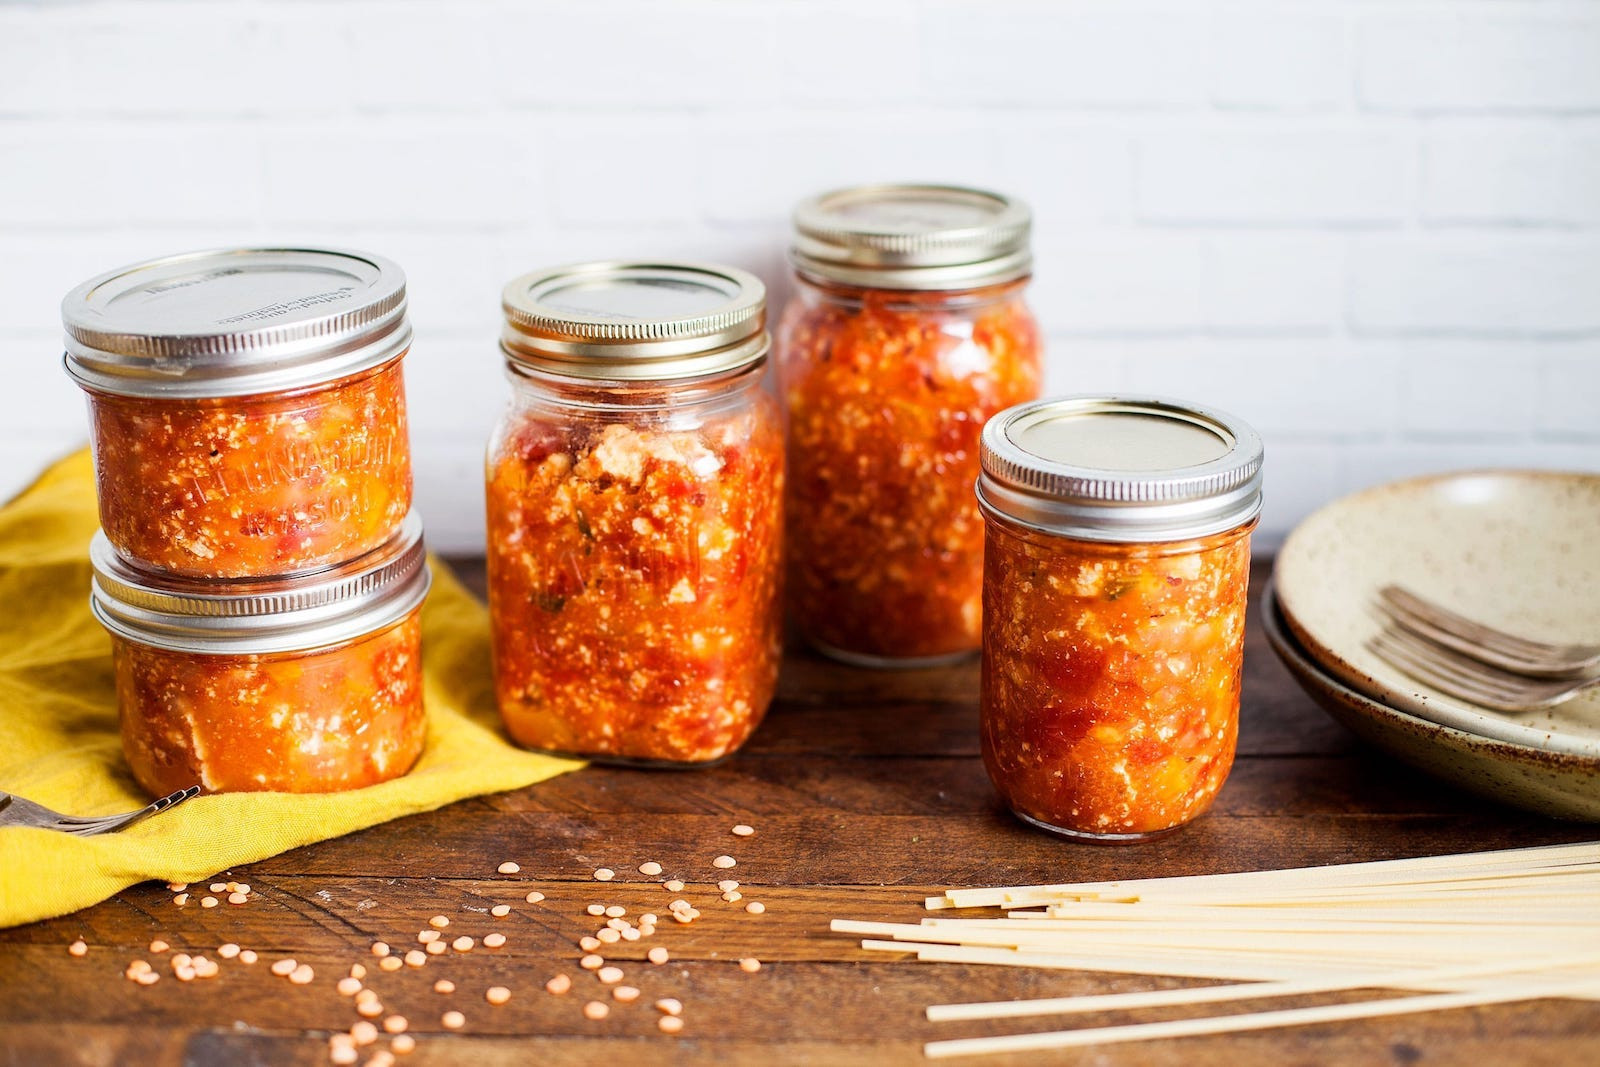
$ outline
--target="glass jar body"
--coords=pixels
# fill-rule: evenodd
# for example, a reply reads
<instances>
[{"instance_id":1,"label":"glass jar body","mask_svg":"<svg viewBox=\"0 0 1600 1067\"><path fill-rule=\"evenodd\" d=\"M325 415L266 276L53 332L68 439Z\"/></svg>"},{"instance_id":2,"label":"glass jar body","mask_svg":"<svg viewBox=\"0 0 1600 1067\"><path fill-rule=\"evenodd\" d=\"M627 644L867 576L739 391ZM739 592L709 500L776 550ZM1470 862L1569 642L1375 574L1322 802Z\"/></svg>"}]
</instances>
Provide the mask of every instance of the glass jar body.
<instances>
[{"instance_id":1,"label":"glass jar body","mask_svg":"<svg viewBox=\"0 0 1600 1067\"><path fill-rule=\"evenodd\" d=\"M425 740L420 607L396 623L337 647L262 655L202 653L165 649L113 634L113 657L123 749L135 779L158 796L199 782L207 792L253 791L330 792L362 787L404 775L420 756Z\"/></svg>"},{"instance_id":2,"label":"glass jar body","mask_svg":"<svg viewBox=\"0 0 1600 1067\"><path fill-rule=\"evenodd\" d=\"M804 637L827 654L864 665L909 666L964 656L981 644L982 521L971 489L979 472L979 436L985 420L1006 407L1037 397L1041 386L1041 349L1037 325L1022 299L1025 279L982 289L945 293L853 288L801 279L776 332L777 364L785 405L790 474L787 504L790 609Z\"/></svg>"},{"instance_id":3,"label":"glass jar body","mask_svg":"<svg viewBox=\"0 0 1600 1067\"><path fill-rule=\"evenodd\" d=\"M584 382L526 371L512 374L514 397L490 444L487 467L488 586L497 700L509 734L525 747L615 762L679 765L715 762L740 748L760 722L773 696L780 659L783 444L776 402L759 387L759 368L717 378L631 384Z\"/></svg>"},{"instance_id":4,"label":"glass jar body","mask_svg":"<svg viewBox=\"0 0 1600 1067\"><path fill-rule=\"evenodd\" d=\"M1249 534L1255 522L1203 539L1157 544L1115 544L1077 540L1028 528L989 512L986 525L981 721L982 753L989 776L1006 803L1024 820L1064 835L1112 841L1136 840L1181 827L1208 809L1229 773L1236 746L1249 563Z\"/></svg>"},{"instance_id":5,"label":"glass jar body","mask_svg":"<svg viewBox=\"0 0 1600 1067\"><path fill-rule=\"evenodd\" d=\"M379 367L314 388L249 396L193 399L122 396L88 390L101 522L113 546L130 562L152 570L198 578L237 578L297 574L349 561L385 544L395 533L411 506L412 480L401 356Z\"/></svg>"}]
</instances>

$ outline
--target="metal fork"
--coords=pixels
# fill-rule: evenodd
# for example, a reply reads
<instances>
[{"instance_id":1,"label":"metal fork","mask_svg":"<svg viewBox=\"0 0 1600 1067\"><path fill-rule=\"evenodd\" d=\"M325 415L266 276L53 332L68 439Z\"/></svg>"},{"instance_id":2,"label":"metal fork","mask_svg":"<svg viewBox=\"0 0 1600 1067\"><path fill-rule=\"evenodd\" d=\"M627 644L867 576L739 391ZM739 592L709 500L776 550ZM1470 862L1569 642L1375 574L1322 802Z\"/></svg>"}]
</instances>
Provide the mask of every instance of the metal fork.
<instances>
[{"instance_id":1,"label":"metal fork","mask_svg":"<svg viewBox=\"0 0 1600 1067\"><path fill-rule=\"evenodd\" d=\"M1454 649L1477 660L1523 674L1556 678L1575 678L1600 674L1600 645L1557 645L1534 641L1498 630L1464 617L1392 583L1378 590L1382 605L1397 624L1434 642Z\"/></svg>"},{"instance_id":2,"label":"metal fork","mask_svg":"<svg viewBox=\"0 0 1600 1067\"><path fill-rule=\"evenodd\" d=\"M1538 679L1501 670L1432 644L1402 629L1391 626L1367 642L1368 649L1406 674L1443 692L1483 707L1509 712L1526 712L1555 706L1600 683L1600 677L1581 679Z\"/></svg>"},{"instance_id":3,"label":"metal fork","mask_svg":"<svg viewBox=\"0 0 1600 1067\"><path fill-rule=\"evenodd\" d=\"M200 786L192 786L167 795L136 811L121 814L98 817L80 817L61 814L20 796L0 791L0 826L11 825L38 827L84 836L90 836L119 830L148 816L168 809L200 792Z\"/></svg>"}]
</instances>

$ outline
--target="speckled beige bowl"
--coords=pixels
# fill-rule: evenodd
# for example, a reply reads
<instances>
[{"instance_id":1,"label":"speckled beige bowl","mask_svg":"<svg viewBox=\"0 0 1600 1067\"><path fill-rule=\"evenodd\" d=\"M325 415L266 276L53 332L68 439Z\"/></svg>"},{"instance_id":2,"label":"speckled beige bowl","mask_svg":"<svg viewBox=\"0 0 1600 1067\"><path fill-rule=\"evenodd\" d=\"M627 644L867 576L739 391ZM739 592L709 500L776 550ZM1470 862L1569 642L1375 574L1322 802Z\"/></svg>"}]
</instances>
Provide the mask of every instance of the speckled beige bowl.
<instances>
[{"instance_id":1,"label":"speckled beige bowl","mask_svg":"<svg viewBox=\"0 0 1600 1067\"><path fill-rule=\"evenodd\" d=\"M1497 713L1440 693L1390 667L1364 646L1383 626L1375 592L1386 583L1396 582L1465 615L1536 640L1600 643L1600 474L1521 471L1482 471L1417 478L1356 493L1321 508L1293 531L1276 560L1274 579L1283 616L1295 637L1319 666L1353 689L1392 708L1472 734L1546 751L1600 757L1600 690L1592 690L1552 710L1520 714Z\"/></svg>"},{"instance_id":2,"label":"speckled beige bowl","mask_svg":"<svg viewBox=\"0 0 1600 1067\"><path fill-rule=\"evenodd\" d=\"M1600 757L1558 753L1484 738L1404 713L1354 691L1321 669L1299 646L1284 623L1270 582L1260 605L1262 629L1272 648L1307 694L1332 717L1367 742L1440 779L1493 800L1551 817L1600 822Z\"/></svg>"}]
</instances>

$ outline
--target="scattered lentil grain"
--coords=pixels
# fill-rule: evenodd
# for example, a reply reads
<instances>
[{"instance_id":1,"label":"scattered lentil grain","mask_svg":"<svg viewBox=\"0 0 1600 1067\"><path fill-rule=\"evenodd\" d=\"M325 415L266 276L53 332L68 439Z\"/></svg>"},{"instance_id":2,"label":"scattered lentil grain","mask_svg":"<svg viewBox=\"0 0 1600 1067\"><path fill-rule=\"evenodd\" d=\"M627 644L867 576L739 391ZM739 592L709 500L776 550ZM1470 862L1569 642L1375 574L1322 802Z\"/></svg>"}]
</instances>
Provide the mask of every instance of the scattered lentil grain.
<instances>
[{"instance_id":1,"label":"scattered lentil grain","mask_svg":"<svg viewBox=\"0 0 1600 1067\"><path fill-rule=\"evenodd\" d=\"M745 909L747 913L755 915L763 914L766 909L764 904L759 901L751 901L746 905Z\"/></svg>"},{"instance_id":2,"label":"scattered lentil grain","mask_svg":"<svg viewBox=\"0 0 1600 1067\"><path fill-rule=\"evenodd\" d=\"M379 961L379 965L380 969L387 972L392 972L400 970L404 965L402 958L397 956L388 956Z\"/></svg>"},{"instance_id":3,"label":"scattered lentil grain","mask_svg":"<svg viewBox=\"0 0 1600 1067\"><path fill-rule=\"evenodd\" d=\"M738 890L741 884L735 880L728 879L717 882L717 888L723 892L729 892Z\"/></svg>"},{"instance_id":4,"label":"scattered lentil grain","mask_svg":"<svg viewBox=\"0 0 1600 1067\"><path fill-rule=\"evenodd\" d=\"M571 978L564 973L559 973L546 982L545 989L552 995L563 995L571 989Z\"/></svg>"},{"instance_id":5,"label":"scattered lentil grain","mask_svg":"<svg viewBox=\"0 0 1600 1067\"><path fill-rule=\"evenodd\" d=\"M590 904L585 909L587 914L597 917L604 915L606 906L602 904Z\"/></svg>"},{"instance_id":6,"label":"scattered lentil grain","mask_svg":"<svg viewBox=\"0 0 1600 1067\"><path fill-rule=\"evenodd\" d=\"M421 950L414 949L407 952L404 957L404 963L413 968L419 968L425 965L427 961L427 956L425 952Z\"/></svg>"},{"instance_id":7,"label":"scattered lentil grain","mask_svg":"<svg viewBox=\"0 0 1600 1067\"><path fill-rule=\"evenodd\" d=\"M596 932L596 937L603 943L610 944L614 944L620 941L621 934L617 930L610 928L602 928Z\"/></svg>"},{"instance_id":8,"label":"scattered lentil grain","mask_svg":"<svg viewBox=\"0 0 1600 1067\"><path fill-rule=\"evenodd\" d=\"M525 901L529 903L537 903L544 900L545 896L542 892L536 891L531 891L525 896Z\"/></svg>"},{"instance_id":9,"label":"scattered lentil grain","mask_svg":"<svg viewBox=\"0 0 1600 1067\"><path fill-rule=\"evenodd\" d=\"M746 837L752 836L756 832L754 828L745 824L739 824L732 827L731 831L735 836Z\"/></svg>"},{"instance_id":10,"label":"scattered lentil grain","mask_svg":"<svg viewBox=\"0 0 1600 1067\"><path fill-rule=\"evenodd\" d=\"M584 1005L583 1012L586 1018L596 1021L606 1018L610 1010L608 1005L599 1001L590 1001Z\"/></svg>"},{"instance_id":11,"label":"scattered lentil grain","mask_svg":"<svg viewBox=\"0 0 1600 1067\"><path fill-rule=\"evenodd\" d=\"M503 918L509 915L511 910L510 905L497 905L490 909L490 914L494 917L499 918Z\"/></svg>"},{"instance_id":12,"label":"scattered lentil grain","mask_svg":"<svg viewBox=\"0 0 1600 1067\"><path fill-rule=\"evenodd\" d=\"M217 882L209 885L209 891L214 894L220 894L228 892L228 887L227 883Z\"/></svg>"},{"instance_id":13,"label":"scattered lentil grain","mask_svg":"<svg viewBox=\"0 0 1600 1067\"><path fill-rule=\"evenodd\" d=\"M627 914L626 908L620 905L613 905L603 909L603 913L610 918L619 918Z\"/></svg>"},{"instance_id":14,"label":"scattered lentil grain","mask_svg":"<svg viewBox=\"0 0 1600 1067\"><path fill-rule=\"evenodd\" d=\"M227 896L227 902L231 905L240 905L245 904L248 900L247 894L240 892L233 892Z\"/></svg>"},{"instance_id":15,"label":"scattered lentil grain","mask_svg":"<svg viewBox=\"0 0 1600 1067\"><path fill-rule=\"evenodd\" d=\"M647 861L639 866L638 870L642 874L649 877L657 876L662 873L663 868L659 863L652 861Z\"/></svg>"},{"instance_id":16,"label":"scattered lentil grain","mask_svg":"<svg viewBox=\"0 0 1600 1067\"><path fill-rule=\"evenodd\" d=\"M510 875L519 873L521 869L517 863L511 861L507 861L500 864L497 869L499 874Z\"/></svg>"},{"instance_id":17,"label":"scattered lentil grain","mask_svg":"<svg viewBox=\"0 0 1600 1067\"><path fill-rule=\"evenodd\" d=\"M191 894L186 893L178 893L173 899L174 904L181 907L187 905Z\"/></svg>"},{"instance_id":18,"label":"scattered lentil grain","mask_svg":"<svg viewBox=\"0 0 1600 1067\"><path fill-rule=\"evenodd\" d=\"M395 1037L391 1043L391 1048L393 1052L402 1055L408 1054L414 1050L416 1046L415 1038L408 1034L403 1034Z\"/></svg>"},{"instance_id":19,"label":"scattered lentil grain","mask_svg":"<svg viewBox=\"0 0 1600 1067\"><path fill-rule=\"evenodd\" d=\"M494 932L484 936L482 943L487 948L497 949L505 945L507 939L505 935L497 932Z\"/></svg>"},{"instance_id":20,"label":"scattered lentil grain","mask_svg":"<svg viewBox=\"0 0 1600 1067\"><path fill-rule=\"evenodd\" d=\"M358 1013L369 1019L378 1017L384 1013L385 1009L383 1005L377 1000L373 1000L365 1003L358 1004L357 1009Z\"/></svg>"},{"instance_id":21,"label":"scattered lentil grain","mask_svg":"<svg viewBox=\"0 0 1600 1067\"><path fill-rule=\"evenodd\" d=\"M683 1010L683 1006L681 1002L675 998L662 998L655 1002L654 1007L660 1012L665 1015L672 1016L677 1016L681 1014Z\"/></svg>"},{"instance_id":22,"label":"scattered lentil grain","mask_svg":"<svg viewBox=\"0 0 1600 1067\"><path fill-rule=\"evenodd\" d=\"M390 955L391 949L389 945L381 940L373 943L370 947L371 954L376 957L386 957Z\"/></svg>"},{"instance_id":23,"label":"scattered lentil grain","mask_svg":"<svg viewBox=\"0 0 1600 1067\"><path fill-rule=\"evenodd\" d=\"M761 963L758 959L751 957L739 959L739 966L741 970L747 973L757 973L761 968Z\"/></svg>"},{"instance_id":24,"label":"scattered lentil grain","mask_svg":"<svg viewBox=\"0 0 1600 1067\"><path fill-rule=\"evenodd\" d=\"M435 915L429 919L429 923L433 928L442 929L450 926L450 920L447 916L441 915Z\"/></svg>"},{"instance_id":25,"label":"scattered lentil grain","mask_svg":"<svg viewBox=\"0 0 1600 1067\"><path fill-rule=\"evenodd\" d=\"M163 953L169 950L171 946L164 940L160 939L156 939L151 941L149 948L150 953Z\"/></svg>"},{"instance_id":26,"label":"scattered lentil grain","mask_svg":"<svg viewBox=\"0 0 1600 1067\"><path fill-rule=\"evenodd\" d=\"M663 887L670 892L681 892L685 887L685 883L677 879L672 879L663 883Z\"/></svg>"},{"instance_id":27,"label":"scattered lentil grain","mask_svg":"<svg viewBox=\"0 0 1600 1067\"><path fill-rule=\"evenodd\" d=\"M608 966L600 968L596 973L596 976L601 982L609 985L613 985L621 981L624 974L621 968L613 966Z\"/></svg>"},{"instance_id":28,"label":"scattered lentil grain","mask_svg":"<svg viewBox=\"0 0 1600 1067\"><path fill-rule=\"evenodd\" d=\"M737 862L733 857L726 855L721 855L713 859L712 864L715 868L722 869L730 869L736 866Z\"/></svg>"},{"instance_id":29,"label":"scattered lentil grain","mask_svg":"<svg viewBox=\"0 0 1600 1067\"><path fill-rule=\"evenodd\" d=\"M671 1034L675 1034L681 1031L684 1025L682 1018L675 1016L664 1016L659 1019L657 1024L659 1029L664 1033Z\"/></svg>"},{"instance_id":30,"label":"scattered lentil grain","mask_svg":"<svg viewBox=\"0 0 1600 1067\"><path fill-rule=\"evenodd\" d=\"M339 980L335 988L339 994L352 997L362 989L362 984L360 980L353 977L346 977Z\"/></svg>"},{"instance_id":31,"label":"scattered lentil grain","mask_svg":"<svg viewBox=\"0 0 1600 1067\"><path fill-rule=\"evenodd\" d=\"M464 1014L459 1011L452 1010L443 1014L441 1018L441 1024L448 1029L459 1029L464 1026L466 1020Z\"/></svg>"},{"instance_id":32,"label":"scattered lentil grain","mask_svg":"<svg viewBox=\"0 0 1600 1067\"><path fill-rule=\"evenodd\" d=\"M436 993L443 994L449 994L454 992L456 988L455 984L451 981L446 979L441 979L435 982L433 988Z\"/></svg>"},{"instance_id":33,"label":"scattered lentil grain","mask_svg":"<svg viewBox=\"0 0 1600 1067\"><path fill-rule=\"evenodd\" d=\"M259 958L258 954L254 950L244 949L239 954L239 959L241 963L248 964L253 964L257 962Z\"/></svg>"},{"instance_id":34,"label":"scattered lentil grain","mask_svg":"<svg viewBox=\"0 0 1600 1067\"><path fill-rule=\"evenodd\" d=\"M315 977L313 968L306 964L301 964L292 971L288 976L290 982L299 985L309 984Z\"/></svg>"},{"instance_id":35,"label":"scattered lentil grain","mask_svg":"<svg viewBox=\"0 0 1600 1067\"><path fill-rule=\"evenodd\" d=\"M464 935L459 937L452 943L452 947L455 951L463 953L470 952L475 944L474 939L469 936Z\"/></svg>"},{"instance_id":36,"label":"scattered lentil grain","mask_svg":"<svg viewBox=\"0 0 1600 1067\"><path fill-rule=\"evenodd\" d=\"M585 952L593 952L601 947L601 943L598 938L587 935L578 940L578 946Z\"/></svg>"},{"instance_id":37,"label":"scattered lentil grain","mask_svg":"<svg viewBox=\"0 0 1600 1067\"><path fill-rule=\"evenodd\" d=\"M330 1048L329 1054L330 1062L338 1067L348 1067L357 1063L360 1055L356 1048L352 1045L335 1045Z\"/></svg>"},{"instance_id":38,"label":"scattered lentil grain","mask_svg":"<svg viewBox=\"0 0 1600 1067\"><path fill-rule=\"evenodd\" d=\"M209 895L202 898L201 903L202 907L207 909L217 907L219 903L216 897L210 896Z\"/></svg>"},{"instance_id":39,"label":"scattered lentil grain","mask_svg":"<svg viewBox=\"0 0 1600 1067\"><path fill-rule=\"evenodd\" d=\"M408 1021L405 1017L398 1014L394 1014L385 1018L382 1025L384 1030L391 1035L403 1033L408 1029Z\"/></svg>"},{"instance_id":40,"label":"scattered lentil grain","mask_svg":"<svg viewBox=\"0 0 1600 1067\"><path fill-rule=\"evenodd\" d=\"M417 936L417 941L425 945L438 940L441 936L438 930L430 928L419 932Z\"/></svg>"},{"instance_id":41,"label":"scattered lentil grain","mask_svg":"<svg viewBox=\"0 0 1600 1067\"><path fill-rule=\"evenodd\" d=\"M276 961L270 966L271 973L277 976L285 977L295 970L298 965L297 961L292 958L284 958Z\"/></svg>"},{"instance_id":42,"label":"scattered lentil grain","mask_svg":"<svg viewBox=\"0 0 1600 1067\"><path fill-rule=\"evenodd\" d=\"M615 873L612 869L603 867L595 870L594 875L595 880L600 881L610 881L615 877Z\"/></svg>"},{"instance_id":43,"label":"scattered lentil grain","mask_svg":"<svg viewBox=\"0 0 1600 1067\"><path fill-rule=\"evenodd\" d=\"M76 957L82 957L86 955L88 951L88 947L85 941L80 938L71 943L68 948L69 954Z\"/></svg>"},{"instance_id":44,"label":"scattered lentil grain","mask_svg":"<svg viewBox=\"0 0 1600 1067\"><path fill-rule=\"evenodd\" d=\"M448 951L448 945L442 940L437 940L426 944L425 949L426 953L430 955L439 955Z\"/></svg>"},{"instance_id":45,"label":"scattered lentil grain","mask_svg":"<svg viewBox=\"0 0 1600 1067\"><path fill-rule=\"evenodd\" d=\"M618 1001L626 1003L637 1000L640 995L640 990L636 987L624 985L618 985L613 990L613 998Z\"/></svg>"},{"instance_id":46,"label":"scattered lentil grain","mask_svg":"<svg viewBox=\"0 0 1600 1067\"><path fill-rule=\"evenodd\" d=\"M356 1045L363 1046L371 1044L377 1040L378 1032L376 1025L368 1021L357 1021L350 1030L350 1035Z\"/></svg>"},{"instance_id":47,"label":"scattered lentil grain","mask_svg":"<svg viewBox=\"0 0 1600 1067\"><path fill-rule=\"evenodd\" d=\"M511 992L507 987L499 986L494 986L487 989L485 995L487 1002L493 1005L502 1005L508 1002L511 996Z\"/></svg>"},{"instance_id":48,"label":"scattered lentil grain","mask_svg":"<svg viewBox=\"0 0 1600 1067\"><path fill-rule=\"evenodd\" d=\"M581 958L578 965L585 970L597 970L603 966L604 962L601 956L594 954L589 954Z\"/></svg>"},{"instance_id":49,"label":"scattered lentil grain","mask_svg":"<svg viewBox=\"0 0 1600 1067\"><path fill-rule=\"evenodd\" d=\"M661 946L656 946L651 948L647 954L647 958L652 964L661 965L667 963L670 957L667 949Z\"/></svg>"},{"instance_id":50,"label":"scattered lentil grain","mask_svg":"<svg viewBox=\"0 0 1600 1067\"><path fill-rule=\"evenodd\" d=\"M218 947L217 954L224 959L232 959L238 957L241 952L240 947L234 943L226 943Z\"/></svg>"},{"instance_id":51,"label":"scattered lentil grain","mask_svg":"<svg viewBox=\"0 0 1600 1067\"><path fill-rule=\"evenodd\" d=\"M351 966L349 973L350 977L358 979L365 979L367 972L365 966L359 963L356 963Z\"/></svg>"}]
</instances>

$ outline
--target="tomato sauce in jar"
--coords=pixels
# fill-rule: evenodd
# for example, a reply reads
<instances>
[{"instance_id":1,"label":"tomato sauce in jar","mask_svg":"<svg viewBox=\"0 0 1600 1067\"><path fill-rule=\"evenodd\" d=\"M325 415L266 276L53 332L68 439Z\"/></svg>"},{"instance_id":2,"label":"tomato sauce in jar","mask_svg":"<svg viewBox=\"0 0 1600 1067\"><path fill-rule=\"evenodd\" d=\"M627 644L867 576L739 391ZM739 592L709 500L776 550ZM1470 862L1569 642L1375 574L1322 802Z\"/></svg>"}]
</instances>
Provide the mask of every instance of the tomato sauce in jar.
<instances>
[{"instance_id":1,"label":"tomato sauce in jar","mask_svg":"<svg viewBox=\"0 0 1600 1067\"><path fill-rule=\"evenodd\" d=\"M1042 401L1003 412L984 431L983 474L977 485L986 523L981 728L985 767L1007 806L1028 823L1068 836L1105 841L1134 841L1178 828L1207 811L1227 776L1236 750L1251 529L1259 516L1262 448L1258 436L1238 419L1210 410L1158 399L1074 397Z\"/></svg>"},{"instance_id":2,"label":"tomato sauce in jar","mask_svg":"<svg viewBox=\"0 0 1600 1067\"><path fill-rule=\"evenodd\" d=\"M404 775L419 757L425 741L420 610L430 582L419 522L413 516L391 543L355 562L301 578L213 581L153 576L130 566L100 533L91 548L94 576L92 608L110 633L124 753L133 775L145 789L159 795L196 784L209 792L248 791L325 792L357 788Z\"/></svg>"},{"instance_id":3,"label":"tomato sauce in jar","mask_svg":"<svg viewBox=\"0 0 1600 1067\"><path fill-rule=\"evenodd\" d=\"M67 335L66 369L89 397L102 529L122 556L148 569L199 578L260 577L299 573L342 563L377 548L393 537L411 506L412 481L402 361L410 342L403 273L382 258L353 253L287 249L246 249L168 257L112 272L79 286L62 303Z\"/></svg>"},{"instance_id":4,"label":"tomato sauce in jar","mask_svg":"<svg viewBox=\"0 0 1600 1067\"><path fill-rule=\"evenodd\" d=\"M601 265L546 271L508 285L504 342L514 397L489 447L487 474L489 592L497 699L509 734L524 746L615 762L676 765L712 763L740 748L760 722L774 693L780 656L783 444L777 404L759 386L767 344L763 323L764 291L755 277L727 268L681 264Z\"/></svg>"},{"instance_id":5,"label":"tomato sauce in jar","mask_svg":"<svg viewBox=\"0 0 1600 1067\"><path fill-rule=\"evenodd\" d=\"M777 333L778 368L786 410L790 479L787 499L790 609L806 639L831 657L866 666L918 666L964 656L980 645L983 525L970 488L979 471L979 435L985 420L1005 408L1037 397L1041 378L1041 336L1022 295L1031 263L1027 248L1029 212L1015 200L975 190L933 186L876 186L836 191L806 202L796 210L796 294L786 308Z\"/></svg>"}]
</instances>

